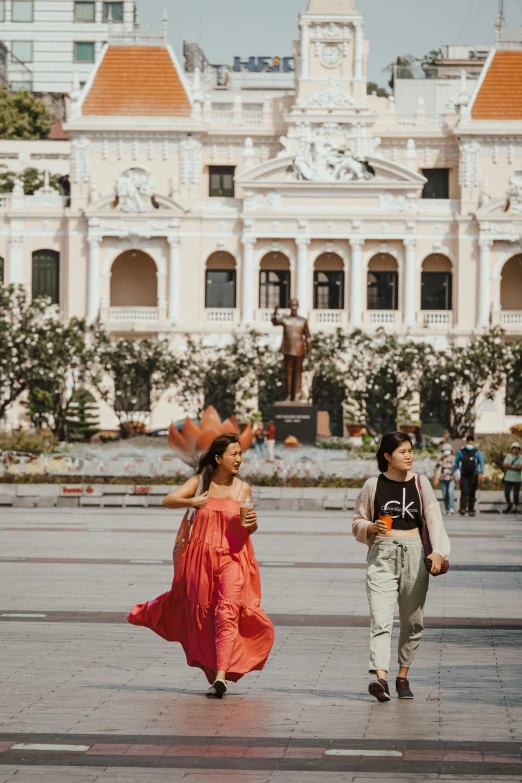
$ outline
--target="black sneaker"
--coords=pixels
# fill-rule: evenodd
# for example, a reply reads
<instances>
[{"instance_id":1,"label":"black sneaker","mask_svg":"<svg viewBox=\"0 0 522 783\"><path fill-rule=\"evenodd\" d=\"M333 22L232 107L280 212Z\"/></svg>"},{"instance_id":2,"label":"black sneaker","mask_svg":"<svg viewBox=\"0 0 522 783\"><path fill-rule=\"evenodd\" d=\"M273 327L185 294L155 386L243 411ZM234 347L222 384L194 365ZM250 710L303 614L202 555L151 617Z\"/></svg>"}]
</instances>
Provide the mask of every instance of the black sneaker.
<instances>
[{"instance_id":1,"label":"black sneaker","mask_svg":"<svg viewBox=\"0 0 522 783\"><path fill-rule=\"evenodd\" d=\"M513 508L511 504L510 503L507 507L502 510L503 515L504 514L508 514L512 513L512 508Z\"/></svg>"},{"instance_id":2,"label":"black sneaker","mask_svg":"<svg viewBox=\"0 0 522 783\"><path fill-rule=\"evenodd\" d=\"M379 678L369 684L368 688L368 692L373 696L380 702L386 702L391 700L388 684L386 680Z\"/></svg>"},{"instance_id":3,"label":"black sneaker","mask_svg":"<svg viewBox=\"0 0 522 783\"><path fill-rule=\"evenodd\" d=\"M404 678L396 677L396 689L399 699L413 699L414 696L410 688L408 679Z\"/></svg>"},{"instance_id":4,"label":"black sneaker","mask_svg":"<svg viewBox=\"0 0 522 783\"><path fill-rule=\"evenodd\" d=\"M466 512L463 510L459 510L459 515L464 516L465 516Z\"/></svg>"},{"instance_id":5,"label":"black sneaker","mask_svg":"<svg viewBox=\"0 0 522 783\"><path fill-rule=\"evenodd\" d=\"M472 510L474 511L469 511L469 516L471 517L475 517L476 515L476 511Z\"/></svg>"}]
</instances>

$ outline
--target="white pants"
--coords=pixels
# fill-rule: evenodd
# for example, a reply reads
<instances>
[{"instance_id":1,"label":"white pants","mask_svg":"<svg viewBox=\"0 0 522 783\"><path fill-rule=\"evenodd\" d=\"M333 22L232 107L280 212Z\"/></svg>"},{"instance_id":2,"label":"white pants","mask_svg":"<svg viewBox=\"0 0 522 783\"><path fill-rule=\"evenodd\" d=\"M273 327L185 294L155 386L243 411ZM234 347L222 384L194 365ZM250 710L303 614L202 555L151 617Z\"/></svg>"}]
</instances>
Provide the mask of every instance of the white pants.
<instances>
[{"instance_id":1,"label":"white pants","mask_svg":"<svg viewBox=\"0 0 522 783\"><path fill-rule=\"evenodd\" d=\"M268 460L270 461L274 461L275 457L275 440L268 440L266 441L266 445L268 456Z\"/></svg>"}]
</instances>

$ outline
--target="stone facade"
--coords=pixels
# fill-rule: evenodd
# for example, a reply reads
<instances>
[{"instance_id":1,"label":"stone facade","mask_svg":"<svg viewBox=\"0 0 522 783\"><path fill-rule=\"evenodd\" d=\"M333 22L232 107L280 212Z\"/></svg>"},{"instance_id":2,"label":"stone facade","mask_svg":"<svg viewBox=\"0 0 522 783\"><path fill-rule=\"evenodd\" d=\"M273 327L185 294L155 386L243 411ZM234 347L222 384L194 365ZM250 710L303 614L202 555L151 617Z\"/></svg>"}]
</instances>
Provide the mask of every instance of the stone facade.
<instances>
[{"instance_id":1,"label":"stone facade","mask_svg":"<svg viewBox=\"0 0 522 783\"><path fill-rule=\"evenodd\" d=\"M86 316L120 335L167 335L176 345L188 331L225 341L233 331L252 328L271 334L270 311L274 304L296 295L313 331L343 328L384 329L442 346L461 343L499 323L509 336L522 337L522 110L517 118L475 117L474 106L500 53L492 49L479 79L452 81L445 114L430 114L419 97L415 114L405 114L394 100L366 94L368 44L364 37L363 19L351 0L313 0L299 21L300 38L295 45L295 86L288 87L288 74L272 74L232 75L228 86L216 86L213 73L183 74L170 48L165 46L173 72L168 79L150 69L148 90L154 108L139 116L122 109L121 93L137 106L134 86L122 74L118 113L96 109L114 86L104 61L113 47L106 48L83 90L72 95L67 126L70 142L0 142L0 154L12 169L40 154L39 168L70 173L71 201L46 188L29 198L16 190L0 196L0 247L5 282L32 285L35 251L56 251L59 302L65 316ZM512 423L499 399L479 416L479 431L503 431ZM173 414L165 403L152 420L162 426ZM132 58L134 49L123 43L111 57ZM133 47L141 45L134 32Z\"/></svg>"}]
</instances>

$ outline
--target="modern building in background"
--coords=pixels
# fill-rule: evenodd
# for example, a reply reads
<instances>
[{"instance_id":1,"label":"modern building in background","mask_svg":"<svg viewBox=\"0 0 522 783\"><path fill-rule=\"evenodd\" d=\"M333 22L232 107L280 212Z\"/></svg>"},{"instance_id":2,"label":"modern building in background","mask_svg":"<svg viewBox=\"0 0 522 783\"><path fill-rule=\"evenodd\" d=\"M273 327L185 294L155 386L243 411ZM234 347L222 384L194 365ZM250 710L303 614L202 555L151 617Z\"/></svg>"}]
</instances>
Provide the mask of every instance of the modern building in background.
<instances>
[{"instance_id":1,"label":"modern building in background","mask_svg":"<svg viewBox=\"0 0 522 783\"><path fill-rule=\"evenodd\" d=\"M367 94L368 43L364 36L364 20L352 0L309 0L293 50L274 58L248 58L227 68L213 65L193 46L185 50L189 71L185 74L169 46L132 26L102 49L82 91L72 90L67 128L69 142L0 142L0 154L11 169L20 170L29 161L53 172L70 174L70 201L48 187L27 198L19 189L0 196L0 252L3 280L52 297L67 316L76 315L99 321L115 335L165 336L178 346L189 331L211 342L230 340L232 333L254 327L269 339L279 340L270 320L274 306L286 307L290 297L296 296L314 331L359 328L372 332L378 329L445 347L461 344L498 323L510 338L522 335L522 50L512 39L486 52L487 47L449 47L432 64L409 73L394 73L395 94L387 98ZM478 432L505 431L517 418L503 395L479 408ZM162 426L175 415L166 400L154 410L151 426ZM96 22L78 22L82 30L102 23L102 3L95 3ZM124 14L131 16L131 4L125 3ZM112 424L104 413L103 427Z\"/></svg>"},{"instance_id":2,"label":"modern building in background","mask_svg":"<svg viewBox=\"0 0 522 783\"><path fill-rule=\"evenodd\" d=\"M0 0L0 39L6 50L6 80L11 89L28 88L37 93L68 94L72 91L75 77L80 85L86 82L104 46L108 42L110 32L128 35L134 28L136 10L134 0Z\"/></svg>"}]
</instances>

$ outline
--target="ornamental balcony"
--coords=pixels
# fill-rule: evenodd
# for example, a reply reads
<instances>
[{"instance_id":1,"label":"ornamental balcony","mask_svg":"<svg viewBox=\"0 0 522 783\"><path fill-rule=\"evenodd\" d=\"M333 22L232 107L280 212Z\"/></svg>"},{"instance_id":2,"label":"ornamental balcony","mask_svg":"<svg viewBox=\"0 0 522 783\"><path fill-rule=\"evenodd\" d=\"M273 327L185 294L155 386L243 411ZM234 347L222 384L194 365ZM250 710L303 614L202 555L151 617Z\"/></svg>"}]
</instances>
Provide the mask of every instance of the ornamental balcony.
<instances>
[{"instance_id":1,"label":"ornamental balcony","mask_svg":"<svg viewBox=\"0 0 522 783\"><path fill-rule=\"evenodd\" d=\"M501 326L510 330L514 329L518 330L522 330L522 310L517 310L511 311L507 310L503 310L500 314L500 320Z\"/></svg>"},{"instance_id":2,"label":"ornamental balcony","mask_svg":"<svg viewBox=\"0 0 522 783\"><path fill-rule=\"evenodd\" d=\"M317 309L312 311L310 318L310 323L311 327L321 331L327 330L331 331L340 328L347 327L348 323L348 314L346 310L337 309L333 310L327 309Z\"/></svg>"},{"instance_id":3,"label":"ornamental balcony","mask_svg":"<svg viewBox=\"0 0 522 783\"><path fill-rule=\"evenodd\" d=\"M364 321L365 325L375 328L388 328L395 329L402 323L402 314L397 310L366 310L364 314Z\"/></svg>"},{"instance_id":4,"label":"ornamental balcony","mask_svg":"<svg viewBox=\"0 0 522 783\"><path fill-rule=\"evenodd\" d=\"M427 328L435 328L448 329L453 327L453 311L449 310L435 310L431 311L423 310L418 312L418 325Z\"/></svg>"},{"instance_id":5,"label":"ornamental balcony","mask_svg":"<svg viewBox=\"0 0 522 783\"><path fill-rule=\"evenodd\" d=\"M232 308L208 308L206 311L206 320L207 324L215 326L234 326L239 324L240 320L240 313L238 309Z\"/></svg>"}]
</instances>

